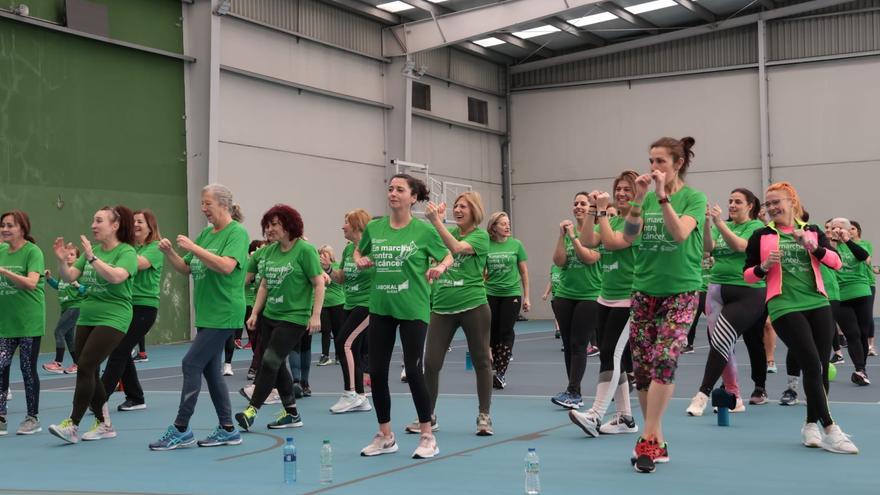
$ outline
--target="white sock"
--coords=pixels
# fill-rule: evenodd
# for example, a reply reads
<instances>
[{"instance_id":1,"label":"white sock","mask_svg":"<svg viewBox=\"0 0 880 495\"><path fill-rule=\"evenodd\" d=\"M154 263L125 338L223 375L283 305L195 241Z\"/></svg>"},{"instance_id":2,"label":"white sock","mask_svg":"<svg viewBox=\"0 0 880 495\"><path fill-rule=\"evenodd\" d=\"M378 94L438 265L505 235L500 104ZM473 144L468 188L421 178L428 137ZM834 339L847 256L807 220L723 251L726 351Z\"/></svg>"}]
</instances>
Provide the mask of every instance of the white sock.
<instances>
[{"instance_id":1,"label":"white sock","mask_svg":"<svg viewBox=\"0 0 880 495\"><path fill-rule=\"evenodd\" d=\"M632 416L629 389L629 383L624 374L622 375L622 379L618 385L614 397L616 410L622 414L628 416Z\"/></svg>"},{"instance_id":2,"label":"white sock","mask_svg":"<svg viewBox=\"0 0 880 495\"><path fill-rule=\"evenodd\" d=\"M597 414L600 420L605 414L609 405L608 399L609 395L610 381L600 381L597 385L596 397L591 409ZM600 380L606 377L600 376Z\"/></svg>"}]
</instances>

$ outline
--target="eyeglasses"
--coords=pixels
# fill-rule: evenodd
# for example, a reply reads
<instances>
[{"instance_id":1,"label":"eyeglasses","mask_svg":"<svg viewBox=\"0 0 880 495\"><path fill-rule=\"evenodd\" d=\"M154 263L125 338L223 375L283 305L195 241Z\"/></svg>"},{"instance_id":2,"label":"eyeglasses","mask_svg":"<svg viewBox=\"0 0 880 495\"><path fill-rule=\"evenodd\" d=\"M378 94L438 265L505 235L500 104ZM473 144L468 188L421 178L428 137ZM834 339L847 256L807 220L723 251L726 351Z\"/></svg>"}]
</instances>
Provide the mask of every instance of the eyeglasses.
<instances>
[{"instance_id":1,"label":"eyeglasses","mask_svg":"<svg viewBox=\"0 0 880 495\"><path fill-rule=\"evenodd\" d=\"M778 206L781 202L787 200L791 201L790 200L789 198L783 198L781 199L773 200L765 202L761 204L765 209L769 209Z\"/></svg>"}]
</instances>

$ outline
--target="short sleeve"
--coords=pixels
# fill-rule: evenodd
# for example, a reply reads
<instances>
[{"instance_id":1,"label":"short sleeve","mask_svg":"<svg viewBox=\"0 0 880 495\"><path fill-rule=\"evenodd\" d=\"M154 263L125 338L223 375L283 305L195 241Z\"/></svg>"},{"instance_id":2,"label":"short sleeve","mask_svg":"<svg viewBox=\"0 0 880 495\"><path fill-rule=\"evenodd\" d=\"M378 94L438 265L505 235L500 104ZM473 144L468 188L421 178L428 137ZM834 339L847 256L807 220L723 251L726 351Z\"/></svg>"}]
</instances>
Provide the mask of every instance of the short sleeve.
<instances>
[{"instance_id":1,"label":"short sleeve","mask_svg":"<svg viewBox=\"0 0 880 495\"><path fill-rule=\"evenodd\" d=\"M125 250L120 255L116 262L116 266L123 268L128 272L131 277L137 274L137 254L133 247Z\"/></svg>"},{"instance_id":2,"label":"short sleeve","mask_svg":"<svg viewBox=\"0 0 880 495\"><path fill-rule=\"evenodd\" d=\"M372 231L376 224L378 220L374 220L369 222L363 233L360 241L357 247L357 249L361 256L366 256L371 253L372 243Z\"/></svg>"},{"instance_id":3,"label":"short sleeve","mask_svg":"<svg viewBox=\"0 0 880 495\"><path fill-rule=\"evenodd\" d=\"M81 272L84 270L85 264L86 263L85 258L85 254L82 254L74 263L73 268L75 268Z\"/></svg>"},{"instance_id":4,"label":"short sleeve","mask_svg":"<svg viewBox=\"0 0 880 495\"><path fill-rule=\"evenodd\" d=\"M159 249L157 242L153 242L148 245L141 251L140 256L144 257L150 264L152 268L156 268L161 267L164 261L163 259L163 255Z\"/></svg>"},{"instance_id":5,"label":"short sleeve","mask_svg":"<svg viewBox=\"0 0 880 495\"><path fill-rule=\"evenodd\" d=\"M490 245L488 233L484 230L479 228L476 228L462 240L470 245L474 252L479 257L485 256L488 254Z\"/></svg>"},{"instance_id":6,"label":"short sleeve","mask_svg":"<svg viewBox=\"0 0 880 495\"><path fill-rule=\"evenodd\" d=\"M309 244L302 254L300 261L303 271L310 279L320 275L323 271L318 253L315 247Z\"/></svg>"},{"instance_id":7,"label":"short sleeve","mask_svg":"<svg viewBox=\"0 0 880 495\"><path fill-rule=\"evenodd\" d=\"M25 275L36 272L41 276L43 276L45 269L44 257L42 252L35 244L33 248L28 256L27 265L25 268Z\"/></svg>"},{"instance_id":8,"label":"short sleeve","mask_svg":"<svg viewBox=\"0 0 880 495\"><path fill-rule=\"evenodd\" d=\"M426 224L425 234L423 236L425 249L429 257L439 261L441 261L449 252L438 232L434 228L429 226ZM488 243L484 252L484 253L488 251Z\"/></svg>"},{"instance_id":9,"label":"short sleeve","mask_svg":"<svg viewBox=\"0 0 880 495\"><path fill-rule=\"evenodd\" d=\"M243 268L247 266L247 255L249 240L249 236L243 227L237 225L230 233L225 243L218 253L219 256L228 257L236 260L238 266Z\"/></svg>"},{"instance_id":10,"label":"short sleeve","mask_svg":"<svg viewBox=\"0 0 880 495\"><path fill-rule=\"evenodd\" d=\"M528 260L528 256L526 251L524 248L524 246L521 241L517 240L517 256L518 262L524 262Z\"/></svg>"},{"instance_id":11,"label":"short sleeve","mask_svg":"<svg viewBox=\"0 0 880 495\"><path fill-rule=\"evenodd\" d=\"M689 216L695 219L697 223L697 227L700 229L705 221L706 208L708 202L706 196L702 192L691 189L691 193L687 200L685 205L680 213L680 216Z\"/></svg>"}]
</instances>

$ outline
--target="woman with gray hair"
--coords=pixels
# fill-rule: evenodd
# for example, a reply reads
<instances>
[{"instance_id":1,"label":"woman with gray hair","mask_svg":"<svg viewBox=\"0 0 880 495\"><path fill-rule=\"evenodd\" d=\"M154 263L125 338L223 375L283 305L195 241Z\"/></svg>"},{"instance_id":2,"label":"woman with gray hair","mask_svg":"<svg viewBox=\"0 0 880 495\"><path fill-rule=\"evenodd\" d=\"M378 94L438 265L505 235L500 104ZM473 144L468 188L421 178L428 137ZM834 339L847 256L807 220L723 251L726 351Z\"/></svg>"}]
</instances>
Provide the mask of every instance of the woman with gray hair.
<instances>
[{"instance_id":1,"label":"woman with gray hair","mask_svg":"<svg viewBox=\"0 0 880 495\"><path fill-rule=\"evenodd\" d=\"M201 198L201 211L210 223L194 241L182 234L177 236L176 245L187 253L182 257L175 251L171 241L164 237L160 242L159 247L172 267L183 275L192 275L196 336L182 362L183 382L178 413L174 422L158 440L149 444L150 450L171 450L197 443L189 426L201 388L202 375L204 376L220 423L206 439L197 442L200 447L241 444L242 439L233 423L228 390L221 373L222 353L225 343L241 325L245 313L244 284L249 237L244 227L233 218L241 216L239 205L233 203L232 192L221 184L211 184L203 188Z\"/></svg>"}]
</instances>

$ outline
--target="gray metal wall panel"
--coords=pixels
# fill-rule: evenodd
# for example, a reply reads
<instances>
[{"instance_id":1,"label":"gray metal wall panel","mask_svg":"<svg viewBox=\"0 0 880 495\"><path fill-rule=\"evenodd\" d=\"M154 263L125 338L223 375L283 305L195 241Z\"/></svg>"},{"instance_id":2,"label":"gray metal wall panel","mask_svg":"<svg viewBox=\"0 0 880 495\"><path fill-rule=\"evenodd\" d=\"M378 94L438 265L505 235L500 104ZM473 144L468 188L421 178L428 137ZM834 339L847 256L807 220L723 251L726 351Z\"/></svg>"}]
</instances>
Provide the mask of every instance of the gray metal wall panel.
<instances>
[{"instance_id":1,"label":"gray metal wall panel","mask_svg":"<svg viewBox=\"0 0 880 495\"><path fill-rule=\"evenodd\" d=\"M880 50L880 0L864 0L833 9L818 11L800 19L786 19L772 22L767 24L768 48L768 60L773 61L812 57L839 55Z\"/></svg>"},{"instance_id":2,"label":"gray metal wall panel","mask_svg":"<svg viewBox=\"0 0 880 495\"><path fill-rule=\"evenodd\" d=\"M231 3L231 13L284 29L290 31L298 31L298 18L299 0L238 0Z\"/></svg>"},{"instance_id":3,"label":"gray metal wall panel","mask_svg":"<svg viewBox=\"0 0 880 495\"><path fill-rule=\"evenodd\" d=\"M757 62L756 26L748 26L743 28L728 30L687 39L626 51L515 75L512 83L514 88L519 88L538 85L588 81L664 73L714 68L753 63Z\"/></svg>"},{"instance_id":4,"label":"gray metal wall panel","mask_svg":"<svg viewBox=\"0 0 880 495\"><path fill-rule=\"evenodd\" d=\"M450 71L449 78L456 81L478 88L484 89L495 92L504 92L504 78L505 68L490 61L466 54L457 50L449 50L450 62Z\"/></svg>"},{"instance_id":5,"label":"gray metal wall panel","mask_svg":"<svg viewBox=\"0 0 880 495\"><path fill-rule=\"evenodd\" d=\"M428 67L428 72L433 75L446 78L450 78L449 70L450 56L450 49L446 47L417 53L412 56L418 68L423 65Z\"/></svg>"}]
</instances>

